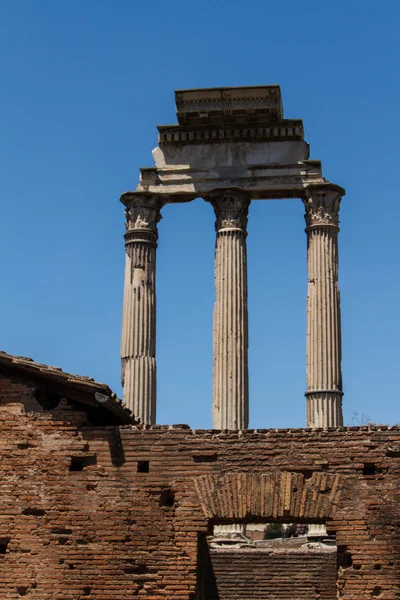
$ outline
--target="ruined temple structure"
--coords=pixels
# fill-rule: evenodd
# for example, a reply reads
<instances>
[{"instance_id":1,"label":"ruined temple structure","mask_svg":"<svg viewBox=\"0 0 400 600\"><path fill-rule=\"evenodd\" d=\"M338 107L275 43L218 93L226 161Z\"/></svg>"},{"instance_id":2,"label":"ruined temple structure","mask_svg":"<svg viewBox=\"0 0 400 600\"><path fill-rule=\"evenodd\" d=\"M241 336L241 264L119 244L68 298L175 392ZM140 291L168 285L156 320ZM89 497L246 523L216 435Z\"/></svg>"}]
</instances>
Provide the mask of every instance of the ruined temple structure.
<instances>
[{"instance_id":1,"label":"ruined temple structure","mask_svg":"<svg viewBox=\"0 0 400 600\"><path fill-rule=\"evenodd\" d=\"M216 217L214 340L213 410L213 428L235 430L248 428L248 339L246 229L250 202L257 200L297 198L304 202L308 247L307 348L307 426L312 427L342 426L342 395L340 309L338 282L338 253L339 209L344 190L323 178L320 161L309 160L309 146L304 140L303 122L298 119L284 119L279 85L254 87L183 90L176 92L177 125L159 125L159 145L153 152L155 167L141 169L140 182L135 191L123 193L121 200L126 207L126 268L121 352L124 399L135 415L148 425L156 423L155 300L157 226L164 204L187 202L199 197L212 204Z\"/></svg>"},{"instance_id":2,"label":"ruined temple structure","mask_svg":"<svg viewBox=\"0 0 400 600\"><path fill-rule=\"evenodd\" d=\"M116 397L107 385L23 358L0 352L0 600L124 600L128 599L173 600L400 600L400 428L387 426L344 427L342 421L340 314L338 283L338 212L343 190L322 178L320 162L309 160L301 120L284 120L279 86L177 91L178 125L159 127L160 139L153 169L143 169L137 190L122 195L127 216L122 358L125 404ZM251 200L294 198L305 204L309 278L307 305L307 428L248 430L246 223ZM202 196L216 212L213 430L193 430L184 425L156 425L155 298L157 226L164 203L189 201ZM242 534L250 524L297 524L328 536L329 545L300 538L247 542Z\"/></svg>"}]
</instances>

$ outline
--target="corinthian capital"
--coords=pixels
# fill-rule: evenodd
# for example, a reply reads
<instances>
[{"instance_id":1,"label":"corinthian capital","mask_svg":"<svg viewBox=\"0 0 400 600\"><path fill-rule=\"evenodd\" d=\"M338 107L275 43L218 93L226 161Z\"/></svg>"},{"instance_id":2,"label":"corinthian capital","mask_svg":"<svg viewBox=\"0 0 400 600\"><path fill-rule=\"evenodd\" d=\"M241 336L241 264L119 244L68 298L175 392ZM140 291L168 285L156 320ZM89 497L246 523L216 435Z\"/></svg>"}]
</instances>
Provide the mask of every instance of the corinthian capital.
<instances>
[{"instance_id":1,"label":"corinthian capital","mask_svg":"<svg viewBox=\"0 0 400 600\"><path fill-rule=\"evenodd\" d=\"M339 211L341 198L346 192L338 186L331 184L315 185L307 187L303 202L306 210L305 219L307 227L320 226L331 226L338 227L339 223Z\"/></svg>"},{"instance_id":2,"label":"corinthian capital","mask_svg":"<svg viewBox=\"0 0 400 600\"><path fill-rule=\"evenodd\" d=\"M159 196L154 194L144 194L132 192L127 192L121 196L121 201L126 207L125 211L126 221L126 228L127 232L136 231L146 231L157 235L157 224L162 218L160 213L163 203Z\"/></svg>"},{"instance_id":3,"label":"corinthian capital","mask_svg":"<svg viewBox=\"0 0 400 600\"><path fill-rule=\"evenodd\" d=\"M238 189L222 189L220 190L215 190L209 193L206 199L212 204L217 218L215 224L216 232L226 229L238 229L246 231L248 211L250 201L250 197L245 191Z\"/></svg>"}]
</instances>

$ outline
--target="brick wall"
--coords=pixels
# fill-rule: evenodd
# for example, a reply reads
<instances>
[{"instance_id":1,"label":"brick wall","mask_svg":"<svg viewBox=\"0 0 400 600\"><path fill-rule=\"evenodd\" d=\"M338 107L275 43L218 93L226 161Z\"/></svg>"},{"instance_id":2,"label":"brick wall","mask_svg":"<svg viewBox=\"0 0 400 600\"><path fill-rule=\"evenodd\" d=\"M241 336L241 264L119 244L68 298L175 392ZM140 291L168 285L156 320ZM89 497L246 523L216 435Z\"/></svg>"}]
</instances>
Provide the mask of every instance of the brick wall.
<instances>
[{"instance_id":1,"label":"brick wall","mask_svg":"<svg viewBox=\"0 0 400 600\"><path fill-rule=\"evenodd\" d=\"M252 599L265 600L334 600L336 596L336 579L337 571L335 551L322 553L317 551L293 551L269 552L258 550L219 550L212 549L209 554L209 560L205 559L203 563L203 583L204 597L208 600L248 600Z\"/></svg>"},{"instance_id":2,"label":"brick wall","mask_svg":"<svg viewBox=\"0 0 400 600\"><path fill-rule=\"evenodd\" d=\"M20 401L33 393L29 386L2 379L0 385L0 599L15 600L23 596L31 599L90 600L119 600L139 597L186 600L200 598L199 579L200 543L214 522L240 521L327 522L328 531L336 534L339 566L337 584L340 597L347 600L371 599L398 600L400 592L400 499L399 486L400 462L400 428L354 428L323 431L299 430L263 430L232 433L192 430L182 426L149 428L84 426L82 415L64 406L55 411L25 414Z\"/></svg>"}]
</instances>

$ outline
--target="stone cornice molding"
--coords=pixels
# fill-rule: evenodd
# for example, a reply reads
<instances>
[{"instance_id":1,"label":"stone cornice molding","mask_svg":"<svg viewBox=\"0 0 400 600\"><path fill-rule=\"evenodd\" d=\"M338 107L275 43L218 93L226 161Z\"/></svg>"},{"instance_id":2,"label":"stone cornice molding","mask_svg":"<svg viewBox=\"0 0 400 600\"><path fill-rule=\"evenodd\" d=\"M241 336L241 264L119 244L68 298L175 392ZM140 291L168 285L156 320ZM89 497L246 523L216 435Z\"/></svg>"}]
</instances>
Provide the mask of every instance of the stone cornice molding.
<instances>
[{"instance_id":1,"label":"stone cornice molding","mask_svg":"<svg viewBox=\"0 0 400 600\"><path fill-rule=\"evenodd\" d=\"M250 125L230 124L226 124L219 126L186 127L178 125L162 125L158 126L160 144L182 145L205 144L211 144L227 142L236 142L247 141L251 142L289 140L304 140L304 132L302 120L294 119L273 123L254 123Z\"/></svg>"},{"instance_id":2,"label":"stone cornice molding","mask_svg":"<svg viewBox=\"0 0 400 600\"><path fill-rule=\"evenodd\" d=\"M232 230L246 231L248 216L248 209L250 202L250 195L245 191L241 189L230 188L228 189L220 189L212 191L204 198L211 203L214 209L216 217L215 228L217 232L222 232Z\"/></svg>"},{"instance_id":3,"label":"stone cornice molding","mask_svg":"<svg viewBox=\"0 0 400 600\"><path fill-rule=\"evenodd\" d=\"M131 242L140 241L155 243L158 237L158 232L157 223L161 220L162 216L160 212L166 201L156 194L151 194L128 192L121 196L121 202L126 206L125 210L126 222L126 231L125 238L127 243Z\"/></svg>"},{"instance_id":4,"label":"stone cornice molding","mask_svg":"<svg viewBox=\"0 0 400 600\"><path fill-rule=\"evenodd\" d=\"M303 197L303 202L306 210L305 217L306 225L307 229L321 226L338 228L339 222L339 213L341 198L345 194L345 190L337 185L329 184L321 184L323 185L308 186Z\"/></svg>"}]
</instances>

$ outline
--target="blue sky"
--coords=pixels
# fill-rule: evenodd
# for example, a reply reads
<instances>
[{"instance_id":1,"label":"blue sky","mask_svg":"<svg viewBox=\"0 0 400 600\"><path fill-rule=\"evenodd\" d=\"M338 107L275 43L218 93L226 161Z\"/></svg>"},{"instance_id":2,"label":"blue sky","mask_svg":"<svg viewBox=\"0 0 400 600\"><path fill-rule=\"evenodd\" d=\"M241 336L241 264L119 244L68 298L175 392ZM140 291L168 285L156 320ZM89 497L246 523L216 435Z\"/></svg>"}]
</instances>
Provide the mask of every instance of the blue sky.
<instances>
[{"instance_id":1,"label":"blue sky","mask_svg":"<svg viewBox=\"0 0 400 600\"><path fill-rule=\"evenodd\" d=\"M1 123L0 150L0 348L106 382L121 396L119 354L124 260L122 191L136 187L139 167L152 165L151 149L157 144L156 125L176 122L173 90L179 88L280 83L286 118L303 118L312 158L322 160L326 178L348 190L341 209L340 278L342 301L344 403L345 422L351 424L355 412L381 423L399 423L400 305L400 204L396 177L398 172L400 4L396 0L383 2L263 0L194 3L180 0L143 2L131 0L3 0L0 5ZM248 230L250 351L250 427L301 427L305 420L305 342L306 240L301 200L252 202ZM211 404L214 219L211 207L201 200L186 205L165 207L160 228L157 275L158 295L158 422L211 427Z\"/></svg>"}]
</instances>

